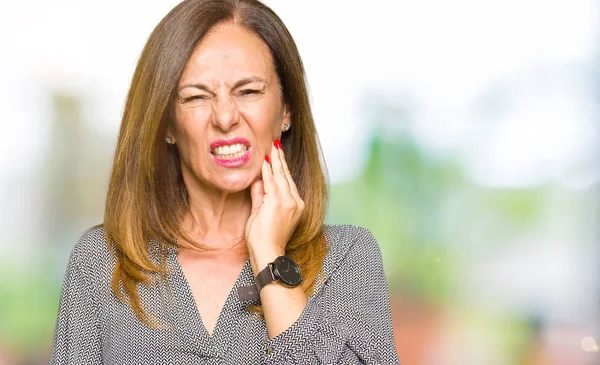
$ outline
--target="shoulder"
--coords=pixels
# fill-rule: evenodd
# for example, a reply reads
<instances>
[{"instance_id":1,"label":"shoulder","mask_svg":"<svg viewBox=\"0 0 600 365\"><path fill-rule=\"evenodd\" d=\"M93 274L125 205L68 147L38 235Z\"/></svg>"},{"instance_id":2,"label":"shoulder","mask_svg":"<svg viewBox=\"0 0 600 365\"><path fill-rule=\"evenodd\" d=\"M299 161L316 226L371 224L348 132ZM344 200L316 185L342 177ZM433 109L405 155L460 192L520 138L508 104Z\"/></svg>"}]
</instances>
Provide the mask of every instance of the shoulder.
<instances>
[{"instance_id":1,"label":"shoulder","mask_svg":"<svg viewBox=\"0 0 600 365\"><path fill-rule=\"evenodd\" d=\"M104 280L111 275L114 265L114 260L109 250L105 236L103 226L95 226L83 233L72 249L69 262L69 266L75 268L91 281L92 285Z\"/></svg>"},{"instance_id":2,"label":"shoulder","mask_svg":"<svg viewBox=\"0 0 600 365\"><path fill-rule=\"evenodd\" d=\"M324 225L324 232L328 247L328 253L324 263L324 270L326 273L335 271L341 265L346 262L381 263L381 253L379 245L373 234L369 229L353 225Z\"/></svg>"},{"instance_id":3,"label":"shoulder","mask_svg":"<svg viewBox=\"0 0 600 365\"><path fill-rule=\"evenodd\" d=\"M101 226L95 226L83 233L75 245L72 250L72 256L76 256L80 260L98 259L106 256L106 257L110 256L107 243L104 232L104 228Z\"/></svg>"},{"instance_id":4,"label":"shoulder","mask_svg":"<svg viewBox=\"0 0 600 365\"><path fill-rule=\"evenodd\" d=\"M369 229L354 225L324 225L324 232L330 251L336 252L339 254L345 254L348 250L352 249L354 245L359 245L361 248L369 250L379 250L378 244L373 234Z\"/></svg>"}]
</instances>

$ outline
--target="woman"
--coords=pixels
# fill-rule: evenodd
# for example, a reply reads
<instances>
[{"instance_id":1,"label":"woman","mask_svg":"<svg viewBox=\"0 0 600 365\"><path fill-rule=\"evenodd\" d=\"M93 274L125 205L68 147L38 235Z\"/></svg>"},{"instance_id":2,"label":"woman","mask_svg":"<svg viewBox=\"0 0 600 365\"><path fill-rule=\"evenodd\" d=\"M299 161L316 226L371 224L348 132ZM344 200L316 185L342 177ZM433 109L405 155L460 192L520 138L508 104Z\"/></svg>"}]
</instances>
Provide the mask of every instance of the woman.
<instances>
[{"instance_id":1,"label":"woman","mask_svg":"<svg viewBox=\"0 0 600 365\"><path fill-rule=\"evenodd\" d=\"M64 282L50 363L87 363L320 364L398 364L392 329L388 293L378 245L368 230L352 226L323 226L326 186L317 137L309 105L302 63L293 39L279 18L266 6L254 0L186 0L173 9L153 31L138 63L126 103L108 192L104 224L87 232L73 249Z\"/></svg>"}]
</instances>

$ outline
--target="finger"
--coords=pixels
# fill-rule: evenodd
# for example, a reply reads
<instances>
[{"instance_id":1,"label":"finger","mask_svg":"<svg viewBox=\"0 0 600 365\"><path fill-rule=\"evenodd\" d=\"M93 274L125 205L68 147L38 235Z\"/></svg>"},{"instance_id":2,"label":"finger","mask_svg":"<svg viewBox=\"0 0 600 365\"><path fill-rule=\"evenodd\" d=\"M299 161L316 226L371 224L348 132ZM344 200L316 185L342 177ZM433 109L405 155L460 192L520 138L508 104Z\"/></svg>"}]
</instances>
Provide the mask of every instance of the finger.
<instances>
[{"instance_id":1,"label":"finger","mask_svg":"<svg viewBox=\"0 0 600 365\"><path fill-rule=\"evenodd\" d=\"M262 179L258 179L258 180L254 182L251 186L250 191L252 206L252 211L259 209L263 202L263 198L265 194L264 189L264 184Z\"/></svg>"},{"instance_id":2,"label":"finger","mask_svg":"<svg viewBox=\"0 0 600 365\"><path fill-rule=\"evenodd\" d=\"M287 173L286 176L287 177L290 189L290 191L293 197L297 200L302 200L302 198L300 196L299 192L291 174Z\"/></svg>"},{"instance_id":3,"label":"finger","mask_svg":"<svg viewBox=\"0 0 600 365\"><path fill-rule=\"evenodd\" d=\"M285 176L288 183L289 188L290 192L295 199L297 200L301 199L296 185L294 181L286 161L285 156L283 149L278 149L279 153L283 171Z\"/></svg>"},{"instance_id":4,"label":"finger","mask_svg":"<svg viewBox=\"0 0 600 365\"><path fill-rule=\"evenodd\" d=\"M272 194L274 193L274 186L272 168L270 163L265 159L263 162L261 170L262 174L263 187L263 191L265 195Z\"/></svg>"},{"instance_id":5,"label":"finger","mask_svg":"<svg viewBox=\"0 0 600 365\"><path fill-rule=\"evenodd\" d=\"M281 157L279 151L281 151L277 148L276 143L279 141L274 141L271 147L271 164L273 172L274 178L281 177L284 175L283 167L281 161Z\"/></svg>"},{"instance_id":6,"label":"finger","mask_svg":"<svg viewBox=\"0 0 600 365\"><path fill-rule=\"evenodd\" d=\"M282 167L282 169L284 173L288 173L290 172L289 170L283 149L283 148L279 149L278 150L278 151Z\"/></svg>"},{"instance_id":7,"label":"finger","mask_svg":"<svg viewBox=\"0 0 600 365\"><path fill-rule=\"evenodd\" d=\"M284 169L288 167L285 161L285 157L283 154L283 150L277 147L277 145L281 146L279 140L276 140L273 144L272 156L274 156L272 161L274 180L280 192L282 198L288 197L289 198L293 198L293 195L290 189L289 182Z\"/></svg>"}]
</instances>

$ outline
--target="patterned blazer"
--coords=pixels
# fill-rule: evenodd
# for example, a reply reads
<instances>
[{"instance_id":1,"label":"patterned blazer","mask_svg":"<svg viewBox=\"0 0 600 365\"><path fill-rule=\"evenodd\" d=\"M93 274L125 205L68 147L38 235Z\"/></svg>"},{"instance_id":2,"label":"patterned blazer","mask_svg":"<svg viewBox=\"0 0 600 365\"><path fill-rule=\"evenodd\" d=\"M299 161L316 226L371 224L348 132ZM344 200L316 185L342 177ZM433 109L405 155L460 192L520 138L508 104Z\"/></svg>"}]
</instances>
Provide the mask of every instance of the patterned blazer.
<instances>
[{"instance_id":1,"label":"patterned blazer","mask_svg":"<svg viewBox=\"0 0 600 365\"><path fill-rule=\"evenodd\" d=\"M265 322L260 315L249 310L247 306L260 303L255 299L241 301L236 288L256 284L249 260L245 264L223 307L212 335L205 329L184 275L176 257L177 249L169 250L167 257L168 281L148 287L139 285L140 297L148 312L167 325L159 328L150 328L139 321L130 307L117 300L109 287L115 262L107 246L102 228L97 228L84 234L72 250L63 285L50 362L54 364L210 364L399 364L393 335L388 290L379 247L370 231L356 226L325 226L324 231L329 249L323 268L323 275L318 275L314 291L300 317L291 327L272 339L268 338Z\"/></svg>"}]
</instances>

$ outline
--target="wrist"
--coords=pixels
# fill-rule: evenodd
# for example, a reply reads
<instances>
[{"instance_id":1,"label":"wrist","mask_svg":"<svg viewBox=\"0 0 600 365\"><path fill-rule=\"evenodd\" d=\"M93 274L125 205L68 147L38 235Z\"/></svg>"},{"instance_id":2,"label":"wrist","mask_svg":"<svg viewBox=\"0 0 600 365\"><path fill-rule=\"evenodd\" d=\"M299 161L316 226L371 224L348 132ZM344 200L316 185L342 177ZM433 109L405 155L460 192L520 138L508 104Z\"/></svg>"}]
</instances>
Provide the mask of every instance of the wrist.
<instances>
[{"instance_id":1,"label":"wrist","mask_svg":"<svg viewBox=\"0 0 600 365\"><path fill-rule=\"evenodd\" d=\"M276 282L283 284L287 287L292 288L299 286L303 281L300 268L289 256L281 256L276 258L274 262L270 263L256 275L256 286L259 293L260 293L262 289L269 284Z\"/></svg>"},{"instance_id":2,"label":"wrist","mask_svg":"<svg viewBox=\"0 0 600 365\"><path fill-rule=\"evenodd\" d=\"M274 262L277 257L285 255L285 250L269 249L262 249L258 251L249 250L249 254L254 274L254 276L257 276L259 272L265 268L270 263Z\"/></svg>"}]
</instances>

